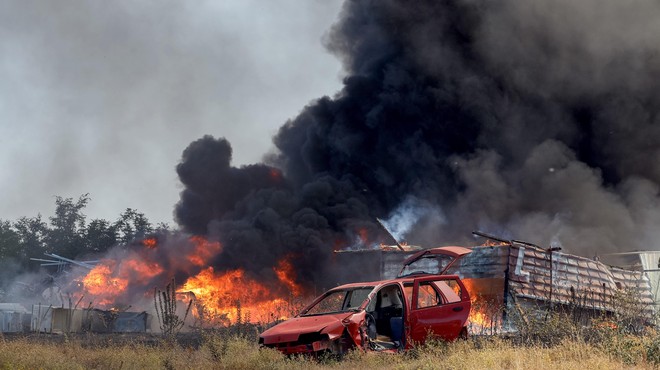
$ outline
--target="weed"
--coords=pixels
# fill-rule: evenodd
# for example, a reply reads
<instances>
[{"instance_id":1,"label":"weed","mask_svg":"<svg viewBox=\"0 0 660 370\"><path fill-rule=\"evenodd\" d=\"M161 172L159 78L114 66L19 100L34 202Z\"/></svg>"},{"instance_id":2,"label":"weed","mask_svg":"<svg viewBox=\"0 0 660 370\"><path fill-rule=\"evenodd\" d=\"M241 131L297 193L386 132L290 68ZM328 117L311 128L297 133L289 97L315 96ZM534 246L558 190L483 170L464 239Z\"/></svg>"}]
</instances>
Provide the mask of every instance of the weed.
<instances>
[{"instance_id":1,"label":"weed","mask_svg":"<svg viewBox=\"0 0 660 370\"><path fill-rule=\"evenodd\" d=\"M183 318L179 317L177 313L176 285L173 278L171 283L167 285L164 291L161 291L156 288L154 290L154 304L161 331L166 338L173 338L182 328L192 306L193 300L190 300L185 311Z\"/></svg>"}]
</instances>

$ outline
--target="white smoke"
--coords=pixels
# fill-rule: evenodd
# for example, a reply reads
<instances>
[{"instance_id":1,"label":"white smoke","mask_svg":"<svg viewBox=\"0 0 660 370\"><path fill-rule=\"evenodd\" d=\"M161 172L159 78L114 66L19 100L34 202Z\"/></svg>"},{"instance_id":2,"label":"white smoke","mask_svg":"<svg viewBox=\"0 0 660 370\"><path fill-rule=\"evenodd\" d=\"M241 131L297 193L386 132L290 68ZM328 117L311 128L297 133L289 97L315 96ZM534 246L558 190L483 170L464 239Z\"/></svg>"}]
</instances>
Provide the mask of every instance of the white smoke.
<instances>
[{"instance_id":1,"label":"white smoke","mask_svg":"<svg viewBox=\"0 0 660 370\"><path fill-rule=\"evenodd\" d=\"M394 211L390 213L387 219L382 221L384 225L396 240L399 243L405 242L414 228L418 228L422 224L440 226L447 222L445 215L437 205L433 205L427 201L418 198L413 196L408 196Z\"/></svg>"}]
</instances>

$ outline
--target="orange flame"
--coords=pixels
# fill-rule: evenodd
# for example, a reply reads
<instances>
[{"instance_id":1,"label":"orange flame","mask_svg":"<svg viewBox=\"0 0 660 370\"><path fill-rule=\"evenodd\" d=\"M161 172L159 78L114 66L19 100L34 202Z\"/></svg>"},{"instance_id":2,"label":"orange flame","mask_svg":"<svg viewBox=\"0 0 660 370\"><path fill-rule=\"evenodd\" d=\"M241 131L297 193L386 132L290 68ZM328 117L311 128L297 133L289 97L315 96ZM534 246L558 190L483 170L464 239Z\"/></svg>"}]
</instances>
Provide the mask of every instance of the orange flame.
<instances>
[{"instance_id":1,"label":"orange flame","mask_svg":"<svg viewBox=\"0 0 660 370\"><path fill-rule=\"evenodd\" d=\"M155 238L147 238L142 241L142 244L146 247L151 249L156 248L157 244L157 239Z\"/></svg>"},{"instance_id":2,"label":"orange flame","mask_svg":"<svg viewBox=\"0 0 660 370\"><path fill-rule=\"evenodd\" d=\"M490 327L492 321L484 312L473 310L475 311L471 311L469 318L469 322L474 325L479 329L484 329Z\"/></svg>"},{"instance_id":3,"label":"orange flame","mask_svg":"<svg viewBox=\"0 0 660 370\"><path fill-rule=\"evenodd\" d=\"M221 244L218 242L211 242L200 236L194 236L189 239L195 246L193 253L187 256L187 258L193 265L200 266L205 266L208 260L222 251Z\"/></svg>"},{"instance_id":4,"label":"orange flame","mask_svg":"<svg viewBox=\"0 0 660 370\"><path fill-rule=\"evenodd\" d=\"M83 278L82 282L87 292L93 296L99 297L99 304L105 305L110 303L125 290L128 284L127 280L112 277L112 271L114 267L114 261L107 260L104 261L93 269Z\"/></svg>"},{"instance_id":5,"label":"orange flame","mask_svg":"<svg viewBox=\"0 0 660 370\"><path fill-rule=\"evenodd\" d=\"M501 318L503 307L502 295L503 287L503 279L493 279L489 278L473 279L467 278L461 280L470 294L471 306L471 310L468 319L470 326L470 331L474 334L493 334L501 329Z\"/></svg>"},{"instance_id":6,"label":"orange flame","mask_svg":"<svg viewBox=\"0 0 660 370\"><path fill-rule=\"evenodd\" d=\"M275 168L271 168L269 172L269 174L272 180L277 181L279 181L278 182L282 180L282 175L281 171Z\"/></svg>"},{"instance_id":7,"label":"orange flame","mask_svg":"<svg viewBox=\"0 0 660 370\"><path fill-rule=\"evenodd\" d=\"M209 262L223 250L220 242L211 242L199 236L189 238L190 243L183 245L166 244L156 250L158 242L156 238L143 239L144 249L128 250L115 260L107 259L103 260L86 275L77 281L82 289L78 294L92 300L96 307L105 308L114 306L119 303L140 304L134 301L136 293L138 298L147 297L153 292L153 288L169 278L162 266L167 266L174 271L191 275L177 290L179 299L187 301L194 295L198 317L210 318L209 323L228 324L239 322L270 322L289 317L301 308L303 289L298 283L295 269L292 263L293 255L289 255L279 261L273 268L273 272L277 279L267 284L252 279L241 269L219 272L208 266ZM165 255L168 260L161 265L155 261ZM165 253L169 247L176 253Z\"/></svg>"},{"instance_id":8,"label":"orange flame","mask_svg":"<svg viewBox=\"0 0 660 370\"><path fill-rule=\"evenodd\" d=\"M197 301L204 309L210 320L216 323L234 323L243 321L256 322L270 322L275 320L287 318L293 308L290 302L285 299L276 296L264 285L246 276L243 270L239 269L233 270L223 273L216 273L212 267L208 267L195 276L188 279L177 292L183 293L188 292L193 293Z\"/></svg>"},{"instance_id":9,"label":"orange flame","mask_svg":"<svg viewBox=\"0 0 660 370\"><path fill-rule=\"evenodd\" d=\"M507 242L498 241L489 239L485 239L487 240L481 245L487 247L506 246L511 244Z\"/></svg>"},{"instance_id":10,"label":"orange flame","mask_svg":"<svg viewBox=\"0 0 660 370\"><path fill-rule=\"evenodd\" d=\"M130 282L135 281L142 282L146 282L151 278L163 272L159 264L142 261L138 259L128 259L118 263L113 260L103 260L96 266L82 279L82 283L87 295L94 300L100 305L111 305L126 292Z\"/></svg>"},{"instance_id":11,"label":"orange flame","mask_svg":"<svg viewBox=\"0 0 660 370\"><path fill-rule=\"evenodd\" d=\"M273 268L280 282L282 282L290 291L293 296L300 296L302 292L301 288L295 281L295 277L296 275L292 264L289 259L292 256L287 256L287 258L280 260L277 267Z\"/></svg>"}]
</instances>

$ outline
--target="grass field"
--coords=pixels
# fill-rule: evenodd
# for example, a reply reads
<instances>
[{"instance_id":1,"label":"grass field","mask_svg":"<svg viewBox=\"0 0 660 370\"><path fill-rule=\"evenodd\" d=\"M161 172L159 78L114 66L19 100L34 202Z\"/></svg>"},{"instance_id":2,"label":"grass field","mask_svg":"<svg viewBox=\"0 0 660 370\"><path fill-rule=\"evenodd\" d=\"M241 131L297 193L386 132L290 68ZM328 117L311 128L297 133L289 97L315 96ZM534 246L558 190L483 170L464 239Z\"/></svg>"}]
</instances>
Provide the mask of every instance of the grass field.
<instances>
[{"instance_id":1,"label":"grass field","mask_svg":"<svg viewBox=\"0 0 660 370\"><path fill-rule=\"evenodd\" d=\"M201 340L187 343L178 343L155 337L138 339L90 336L48 338L43 336L26 336L0 337L0 368L5 369L282 369L436 369L608 369L656 369L660 360L660 339L656 334L634 335L621 334L612 332L596 343L589 343L582 338L561 338L556 344L546 345L531 342L516 345L513 340L494 338L476 338L452 343L432 342L422 347L400 354L388 354L353 352L340 361L335 359L288 358L273 350L259 348L252 335L205 334Z\"/></svg>"},{"instance_id":2,"label":"grass field","mask_svg":"<svg viewBox=\"0 0 660 370\"><path fill-rule=\"evenodd\" d=\"M652 323L659 320L642 316L638 307L623 305L625 299L620 299L618 309L615 313L592 318L588 325L576 314L580 311L531 311L520 316L523 321L510 314L518 330L505 336L473 336L468 339L449 343L430 339L426 344L398 354L353 351L340 360L336 358L287 357L274 350L258 347L257 342L258 334L265 327L240 321L228 327L193 331L169 336L153 334L72 334L68 335L30 334L0 335L0 369L287 369L451 369L550 369L554 370L629 369L660 369L660 334Z\"/></svg>"}]
</instances>

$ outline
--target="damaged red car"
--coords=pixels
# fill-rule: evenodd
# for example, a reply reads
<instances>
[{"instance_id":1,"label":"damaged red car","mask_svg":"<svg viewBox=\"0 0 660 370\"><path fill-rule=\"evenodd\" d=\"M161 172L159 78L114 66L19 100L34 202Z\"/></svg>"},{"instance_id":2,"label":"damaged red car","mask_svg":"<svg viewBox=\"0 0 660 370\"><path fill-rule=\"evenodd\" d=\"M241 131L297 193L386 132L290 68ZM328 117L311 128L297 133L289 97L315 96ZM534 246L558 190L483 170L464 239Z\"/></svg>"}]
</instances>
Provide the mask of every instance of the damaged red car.
<instances>
[{"instance_id":1,"label":"damaged red car","mask_svg":"<svg viewBox=\"0 0 660 370\"><path fill-rule=\"evenodd\" d=\"M354 348L391 352L406 349L425 342L428 336L450 341L467 335L467 321L471 307L469 294L458 275L444 275L445 271L462 256L472 251L462 247L443 247L419 251L406 260L399 276L395 279L342 285L328 291L317 298L295 317L273 326L261 334L259 340L260 345L277 349L286 354L316 354L323 353L342 354Z\"/></svg>"}]
</instances>

